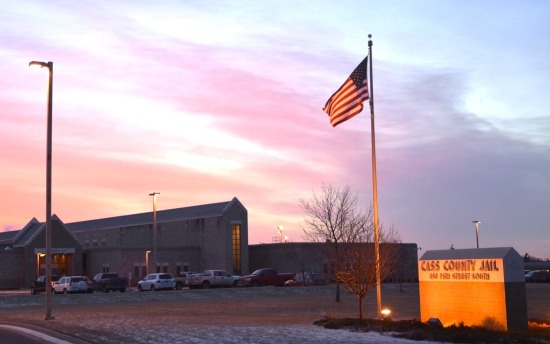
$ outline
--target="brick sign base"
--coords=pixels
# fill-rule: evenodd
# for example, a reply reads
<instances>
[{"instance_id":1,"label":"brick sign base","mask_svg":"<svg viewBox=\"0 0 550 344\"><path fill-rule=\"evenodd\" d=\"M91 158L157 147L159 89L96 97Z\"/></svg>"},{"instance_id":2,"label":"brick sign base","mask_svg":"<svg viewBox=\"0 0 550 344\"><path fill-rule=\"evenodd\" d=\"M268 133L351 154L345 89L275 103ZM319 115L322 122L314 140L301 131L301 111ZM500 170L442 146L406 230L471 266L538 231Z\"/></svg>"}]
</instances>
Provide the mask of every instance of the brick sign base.
<instances>
[{"instance_id":1,"label":"brick sign base","mask_svg":"<svg viewBox=\"0 0 550 344\"><path fill-rule=\"evenodd\" d=\"M483 249L462 249L427 251L418 261L421 321L426 322L431 318L437 318L445 326L463 324L469 326L481 326L492 329L524 332L528 330L523 258L512 248L485 248Z\"/></svg>"}]
</instances>

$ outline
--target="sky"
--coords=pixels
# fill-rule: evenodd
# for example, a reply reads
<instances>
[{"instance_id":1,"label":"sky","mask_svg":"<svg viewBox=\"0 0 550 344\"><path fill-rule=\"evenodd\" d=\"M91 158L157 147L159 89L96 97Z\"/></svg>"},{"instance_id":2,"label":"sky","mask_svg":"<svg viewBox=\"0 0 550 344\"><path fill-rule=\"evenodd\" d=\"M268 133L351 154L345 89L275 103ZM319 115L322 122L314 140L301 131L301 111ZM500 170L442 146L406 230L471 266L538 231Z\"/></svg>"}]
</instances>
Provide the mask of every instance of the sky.
<instances>
[{"instance_id":1,"label":"sky","mask_svg":"<svg viewBox=\"0 0 550 344\"><path fill-rule=\"evenodd\" d=\"M371 207L373 198L370 117L367 105L361 114L333 128L322 108L368 52L368 34L372 34L378 209L382 226L393 226L406 243L417 243L423 250L477 247L474 220L479 220L479 247L513 247L521 254L550 259L550 57L550 2L542 0L512 1L346 1L113 1L9 0L0 2L0 206L0 231L19 230L34 217L45 222L47 70L28 68L30 60L53 61L53 150L52 209L65 223L152 211L152 192L157 192L157 210L228 201L237 196L249 212L249 244L271 243L280 225L291 243L304 241L302 230L304 214L299 201L311 199L324 183L349 188L364 209Z\"/></svg>"}]
</instances>

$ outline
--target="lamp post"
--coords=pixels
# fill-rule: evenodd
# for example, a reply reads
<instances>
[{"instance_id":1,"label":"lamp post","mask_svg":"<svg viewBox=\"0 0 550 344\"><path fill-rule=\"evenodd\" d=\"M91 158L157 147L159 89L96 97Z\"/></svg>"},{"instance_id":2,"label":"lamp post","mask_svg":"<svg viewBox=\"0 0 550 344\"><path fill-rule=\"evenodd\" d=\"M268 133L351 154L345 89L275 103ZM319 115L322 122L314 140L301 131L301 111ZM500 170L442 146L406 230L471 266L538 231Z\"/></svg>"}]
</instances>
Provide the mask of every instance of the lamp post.
<instances>
[{"instance_id":1,"label":"lamp post","mask_svg":"<svg viewBox=\"0 0 550 344\"><path fill-rule=\"evenodd\" d=\"M149 250L147 250L146 253L146 275L148 275L149 271L149 255L151 251Z\"/></svg>"},{"instance_id":2,"label":"lamp post","mask_svg":"<svg viewBox=\"0 0 550 344\"><path fill-rule=\"evenodd\" d=\"M281 225L276 228L278 228L279 236L279 243L283 243L283 231L284 227Z\"/></svg>"},{"instance_id":3,"label":"lamp post","mask_svg":"<svg viewBox=\"0 0 550 344\"><path fill-rule=\"evenodd\" d=\"M482 223L482 222L478 220L473 220L475 221L471 221L475 224L476 234L476 243L478 250L479 248L479 241L478 237L479 229L479 224Z\"/></svg>"},{"instance_id":4,"label":"lamp post","mask_svg":"<svg viewBox=\"0 0 550 344\"><path fill-rule=\"evenodd\" d=\"M153 255L154 271L157 272L157 231L156 210L156 196L160 194L161 193L155 192L149 194L149 196L153 196L153 242L154 240L153 248Z\"/></svg>"},{"instance_id":5,"label":"lamp post","mask_svg":"<svg viewBox=\"0 0 550 344\"><path fill-rule=\"evenodd\" d=\"M55 318L51 315L51 255L51 237L52 233L51 218L51 191L52 169L52 97L53 75L53 62L30 61L28 66L36 66L42 68L48 68L49 72L48 94L47 115L47 155L46 178L46 218L45 237L46 259L46 269L45 274L46 282L46 314L44 318L46 320L51 320Z\"/></svg>"}]
</instances>

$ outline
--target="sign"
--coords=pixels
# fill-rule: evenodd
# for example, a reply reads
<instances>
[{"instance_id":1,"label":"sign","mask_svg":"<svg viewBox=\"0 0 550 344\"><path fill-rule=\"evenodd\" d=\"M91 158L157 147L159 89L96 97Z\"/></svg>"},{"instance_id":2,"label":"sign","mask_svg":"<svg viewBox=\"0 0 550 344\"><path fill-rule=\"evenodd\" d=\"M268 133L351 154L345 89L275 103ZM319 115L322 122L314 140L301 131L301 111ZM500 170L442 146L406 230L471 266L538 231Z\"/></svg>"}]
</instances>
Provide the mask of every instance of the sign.
<instances>
[{"instance_id":1,"label":"sign","mask_svg":"<svg viewBox=\"0 0 550 344\"><path fill-rule=\"evenodd\" d=\"M419 266L419 281L424 281L435 282L439 281L450 282L504 282L503 259L450 259L448 260L422 260L418 262Z\"/></svg>"},{"instance_id":2,"label":"sign","mask_svg":"<svg viewBox=\"0 0 550 344\"><path fill-rule=\"evenodd\" d=\"M420 307L421 321L427 322L432 318L437 318L445 326L456 324L463 324L467 326L479 326L492 329L523 332L527 331L527 309L523 257L511 247L496 247L498 248L454 249L426 251L418 262Z\"/></svg>"}]
</instances>

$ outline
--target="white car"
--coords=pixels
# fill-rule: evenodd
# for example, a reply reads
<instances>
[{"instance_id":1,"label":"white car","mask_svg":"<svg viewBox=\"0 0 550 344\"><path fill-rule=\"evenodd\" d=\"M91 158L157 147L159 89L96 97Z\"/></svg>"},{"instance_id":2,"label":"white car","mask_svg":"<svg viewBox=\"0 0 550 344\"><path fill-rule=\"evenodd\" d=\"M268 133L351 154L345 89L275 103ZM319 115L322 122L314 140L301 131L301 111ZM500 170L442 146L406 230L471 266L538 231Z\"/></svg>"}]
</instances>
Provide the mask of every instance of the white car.
<instances>
[{"instance_id":1,"label":"white car","mask_svg":"<svg viewBox=\"0 0 550 344\"><path fill-rule=\"evenodd\" d=\"M187 278L187 283L190 289L193 289L201 287L203 288L218 287L237 287L240 279L240 276L231 275L231 274L223 270L206 270L200 274L196 274L192 275Z\"/></svg>"},{"instance_id":2,"label":"white car","mask_svg":"<svg viewBox=\"0 0 550 344\"><path fill-rule=\"evenodd\" d=\"M141 291L147 290L154 291L164 289L173 290L176 286L176 282L173 276L169 273L156 273L152 274L149 274L142 279L138 283L138 290Z\"/></svg>"},{"instance_id":3,"label":"white car","mask_svg":"<svg viewBox=\"0 0 550 344\"><path fill-rule=\"evenodd\" d=\"M52 285L52 294L61 293L67 294L70 293L89 293L93 292L92 281L86 276L66 276L61 278Z\"/></svg>"}]
</instances>

